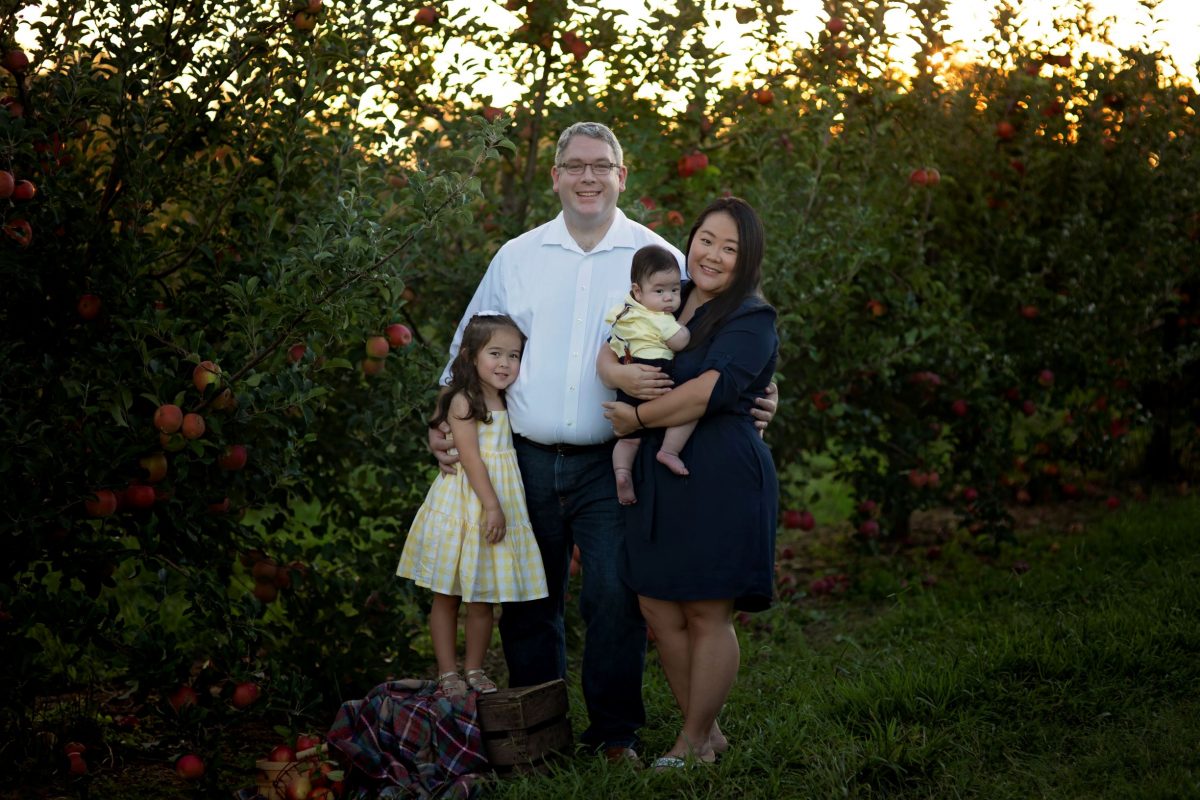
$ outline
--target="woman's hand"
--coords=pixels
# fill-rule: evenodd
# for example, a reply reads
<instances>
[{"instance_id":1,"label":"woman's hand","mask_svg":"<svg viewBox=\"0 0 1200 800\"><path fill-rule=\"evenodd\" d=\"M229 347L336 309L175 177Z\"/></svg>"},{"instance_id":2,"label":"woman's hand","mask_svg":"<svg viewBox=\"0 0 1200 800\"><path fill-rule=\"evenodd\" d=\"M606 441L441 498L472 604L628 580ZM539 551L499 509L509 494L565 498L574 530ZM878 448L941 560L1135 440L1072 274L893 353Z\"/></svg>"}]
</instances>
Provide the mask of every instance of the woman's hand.
<instances>
[{"instance_id":1,"label":"woman's hand","mask_svg":"<svg viewBox=\"0 0 1200 800\"><path fill-rule=\"evenodd\" d=\"M444 422L436 428L430 428L428 434L428 447L438 462L440 471L445 474L450 475L456 474L456 465L459 461L458 452L454 445L453 438L450 434L450 427Z\"/></svg>"},{"instance_id":2,"label":"woman's hand","mask_svg":"<svg viewBox=\"0 0 1200 800\"><path fill-rule=\"evenodd\" d=\"M754 418L756 427L761 433L765 431L773 419L777 411L779 394L777 385L773 382L766 388L764 397L756 398L755 402L756 407L751 409L751 414Z\"/></svg>"},{"instance_id":3,"label":"woman's hand","mask_svg":"<svg viewBox=\"0 0 1200 800\"><path fill-rule=\"evenodd\" d=\"M641 364L621 364L611 349L607 344L603 344L597 357L597 370L603 384L610 389L618 389L633 397L643 400L649 400L664 394L674 385L672 380L657 367Z\"/></svg>"},{"instance_id":4,"label":"woman's hand","mask_svg":"<svg viewBox=\"0 0 1200 800\"><path fill-rule=\"evenodd\" d=\"M504 539L506 530L506 521L502 509L498 506L491 508L485 508L485 515L483 527L486 541L490 544L496 544Z\"/></svg>"},{"instance_id":5,"label":"woman's hand","mask_svg":"<svg viewBox=\"0 0 1200 800\"><path fill-rule=\"evenodd\" d=\"M650 400L665 394L673 387L674 381L659 368L648 365L632 363L618 366L614 368L614 376L617 387L629 396L644 400Z\"/></svg>"},{"instance_id":6,"label":"woman's hand","mask_svg":"<svg viewBox=\"0 0 1200 800\"><path fill-rule=\"evenodd\" d=\"M605 409L604 417L609 420L616 435L623 436L643 428L637 418L634 407L626 403L618 401L603 402L602 404Z\"/></svg>"}]
</instances>

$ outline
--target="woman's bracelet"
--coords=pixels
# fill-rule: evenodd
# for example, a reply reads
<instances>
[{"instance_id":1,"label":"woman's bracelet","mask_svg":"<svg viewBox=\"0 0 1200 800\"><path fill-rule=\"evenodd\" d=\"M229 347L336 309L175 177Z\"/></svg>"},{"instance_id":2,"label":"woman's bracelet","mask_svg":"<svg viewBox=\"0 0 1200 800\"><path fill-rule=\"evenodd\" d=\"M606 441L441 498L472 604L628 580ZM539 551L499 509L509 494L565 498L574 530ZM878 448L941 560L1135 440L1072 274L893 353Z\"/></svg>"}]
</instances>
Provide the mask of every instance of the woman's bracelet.
<instances>
[{"instance_id":1,"label":"woman's bracelet","mask_svg":"<svg viewBox=\"0 0 1200 800\"><path fill-rule=\"evenodd\" d=\"M644 423L640 417L639 406L634 406L635 416L639 425L639 429L645 429L646 427Z\"/></svg>"}]
</instances>

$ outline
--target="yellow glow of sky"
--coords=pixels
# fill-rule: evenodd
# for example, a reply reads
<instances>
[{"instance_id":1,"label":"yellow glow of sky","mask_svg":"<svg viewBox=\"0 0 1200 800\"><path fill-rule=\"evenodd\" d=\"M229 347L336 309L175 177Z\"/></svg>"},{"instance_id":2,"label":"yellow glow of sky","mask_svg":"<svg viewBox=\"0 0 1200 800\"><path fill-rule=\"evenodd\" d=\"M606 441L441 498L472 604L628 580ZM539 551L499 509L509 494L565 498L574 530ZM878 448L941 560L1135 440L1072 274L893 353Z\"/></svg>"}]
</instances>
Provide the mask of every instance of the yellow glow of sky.
<instances>
[{"instance_id":1,"label":"yellow glow of sky","mask_svg":"<svg viewBox=\"0 0 1200 800\"><path fill-rule=\"evenodd\" d=\"M1200 0L1162 0L1156 12L1163 22L1157 27L1153 25L1148 12L1135 0L1089 0L1098 15L1114 17L1113 38L1117 47L1127 47L1142 42L1159 45L1172 56L1180 71L1199 86L1196 61L1200 56ZM950 0L948 8L949 29L946 40L968 58L984 51L984 39L993 28L992 20L994 4L991 0ZM721 61L722 70L717 80L730 81L746 71L748 54L738 44L738 39L748 28L737 23L730 9L717 17L710 44L725 50L730 55ZM1024 0L1019 4L1024 33L1029 40L1041 38L1051 47L1056 43L1053 22L1062 10L1076 7L1080 0ZM792 12L785 25L786 37L800 44L808 44L827 20L821 0L787 0L783 6ZM518 86L498 75L473 85L473 94L479 98L492 98L492 104L503 107L517 100ZM895 54L899 60L909 59L916 46L902 34L911 24L906 12L892 11L886 19L889 30L899 36ZM650 0L602 0L602 6L624 10L636 15L644 12ZM520 20L498 8L490 18L498 25L509 19L515 29ZM449 0L452 6L471 7L471 0ZM744 5L751 6L754 0L746 0ZM1111 58L1116 54L1102 53Z\"/></svg>"}]
</instances>

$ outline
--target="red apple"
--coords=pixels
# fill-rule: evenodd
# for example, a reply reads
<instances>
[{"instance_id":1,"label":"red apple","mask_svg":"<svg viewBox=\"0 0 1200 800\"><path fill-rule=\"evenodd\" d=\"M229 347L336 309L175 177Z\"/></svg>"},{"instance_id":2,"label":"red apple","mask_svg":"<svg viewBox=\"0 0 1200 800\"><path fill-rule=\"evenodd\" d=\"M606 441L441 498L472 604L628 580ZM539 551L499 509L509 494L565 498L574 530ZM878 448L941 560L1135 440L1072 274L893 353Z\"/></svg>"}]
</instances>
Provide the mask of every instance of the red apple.
<instances>
[{"instance_id":1,"label":"red apple","mask_svg":"<svg viewBox=\"0 0 1200 800\"><path fill-rule=\"evenodd\" d=\"M286 762L292 762L296 760L295 751L289 746L285 744L281 744L273 748L268 755L267 760L273 762L281 763Z\"/></svg>"},{"instance_id":2,"label":"red apple","mask_svg":"<svg viewBox=\"0 0 1200 800\"><path fill-rule=\"evenodd\" d=\"M774 92L768 87L763 87L753 92L752 96L755 101L761 105L766 106L772 105L774 100Z\"/></svg>"},{"instance_id":3,"label":"red apple","mask_svg":"<svg viewBox=\"0 0 1200 800\"><path fill-rule=\"evenodd\" d=\"M93 294L84 294L79 299L76 306L77 312L82 319L90 321L96 317L100 312L102 303L100 297Z\"/></svg>"},{"instance_id":4,"label":"red apple","mask_svg":"<svg viewBox=\"0 0 1200 800\"><path fill-rule=\"evenodd\" d=\"M846 24L843 19L836 17L832 17L826 22L825 26L826 30L835 35L840 33L845 30Z\"/></svg>"},{"instance_id":5,"label":"red apple","mask_svg":"<svg viewBox=\"0 0 1200 800\"><path fill-rule=\"evenodd\" d=\"M174 404L164 404L159 406L154 415L153 423L156 429L165 434L172 434L179 430L182 425L183 419L183 413L180 407Z\"/></svg>"},{"instance_id":6,"label":"red apple","mask_svg":"<svg viewBox=\"0 0 1200 800\"><path fill-rule=\"evenodd\" d=\"M88 766L81 753L75 752L70 752L68 756L70 774L75 775L84 775L88 773Z\"/></svg>"},{"instance_id":7,"label":"red apple","mask_svg":"<svg viewBox=\"0 0 1200 800\"><path fill-rule=\"evenodd\" d=\"M811 394L811 401L816 410L820 412L827 410L832 404L832 403L828 395L825 391L818 391Z\"/></svg>"},{"instance_id":8,"label":"red apple","mask_svg":"<svg viewBox=\"0 0 1200 800\"><path fill-rule=\"evenodd\" d=\"M238 444L227 446L218 460L218 464L221 469L227 471L238 471L244 468L248 459L247 449L245 445Z\"/></svg>"},{"instance_id":9,"label":"red apple","mask_svg":"<svg viewBox=\"0 0 1200 800\"><path fill-rule=\"evenodd\" d=\"M925 473L915 469L913 469L908 472L907 477L909 484L915 489L922 489L928 484L928 475Z\"/></svg>"},{"instance_id":10,"label":"red apple","mask_svg":"<svg viewBox=\"0 0 1200 800\"><path fill-rule=\"evenodd\" d=\"M670 225L678 227L683 225L685 220L681 212L677 210L669 210L666 215L666 222Z\"/></svg>"},{"instance_id":11,"label":"red apple","mask_svg":"<svg viewBox=\"0 0 1200 800\"><path fill-rule=\"evenodd\" d=\"M1109 496L1106 500L1106 504L1107 508L1111 510L1115 510L1119 508L1121 501L1117 496Z\"/></svg>"},{"instance_id":12,"label":"red apple","mask_svg":"<svg viewBox=\"0 0 1200 800\"><path fill-rule=\"evenodd\" d=\"M1021 405L1021 411L1025 416L1030 417L1036 414L1036 405L1030 400L1025 400Z\"/></svg>"},{"instance_id":13,"label":"red apple","mask_svg":"<svg viewBox=\"0 0 1200 800\"><path fill-rule=\"evenodd\" d=\"M381 359L366 358L361 361L361 369L365 376L374 376L379 374L384 370L385 362Z\"/></svg>"},{"instance_id":14,"label":"red apple","mask_svg":"<svg viewBox=\"0 0 1200 800\"><path fill-rule=\"evenodd\" d=\"M1015 127L1009 121L1000 121L995 128L995 133L998 138L1004 141L1008 141L1014 138L1016 131Z\"/></svg>"},{"instance_id":15,"label":"red apple","mask_svg":"<svg viewBox=\"0 0 1200 800\"><path fill-rule=\"evenodd\" d=\"M385 330L385 335L390 346L397 348L409 345L412 341L413 335L410 329L405 325L398 323L394 323L387 326Z\"/></svg>"},{"instance_id":16,"label":"red apple","mask_svg":"<svg viewBox=\"0 0 1200 800\"><path fill-rule=\"evenodd\" d=\"M15 180L13 174L6 170L0 170L0 200L8 199L13 193L15 186Z\"/></svg>"},{"instance_id":17,"label":"red apple","mask_svg":"<svg viewBox=\"0 0 1200 800\"><path fill-rule=\"evenodd\" d=\"M198 701L198 695L190 686L184 685L180 685L168 698L168 702L176 713L181 713L183 708L196 705Z\"/></svg>"},{"instance_id":18,"label":"red apple","mask_svg":"<svg viewBox=\"0 0 1200 800\"><path fill-rule=\"evenodd\" d=\"M887 306L879 300L872 299L867 302L866 307L873 317L879 318L887 313Z\"/></svg>"},{"instance_id":19,"label":"red apple","mask_svg":"<svg viewBox=\"0 0 1200 800\"><path fill-rule=\"evenodd\" d=\"M296 30L305 31L310 31L315 27L317 20L316 15L306 10L302 10L294 14L292 21L292 25Z\"/></svg>"},{"instance_id":20,"label":"red apple","mask_svg":"<svg viewBox=\"0 0 1200 800\"><path fill-rule=\"evenodd\" d=\"M139 464L145 472L144 478L147 482L152 484L160 481L167 475L168 469L168 461L164 453L155 453L143 457L139 460Z\"/></svg>"},{"instance_id":21,"label":"red apple","mask_svg":"<svg viewBox=\"0 0 1200 800\"><path fill-rule=\"evenodd\" d=\"M306 345L303 343L298 343L291 346L287 352L287 358L289 362L295 364L302 360L306 352Z\"/></svg>"},{"instance_id":22,"label":"red apple","mask_svg":"<svg viewBox=\"0 0 1200 800\"><path fill-rule=\"evenodd\" d=\"M252 592L256 598L264 604L268 604L274 601L278 595L278 588L272 583L256 583Z\"/></svg>"},{"instance_id":23,"label":"red apple","mask_svg":"<svg viewBox=\"0 0 1200 800\"><path fill-rule=\"evenodd\" d=\"M414 23L418 25L432 26L438 17L438 13L436 9L431 6L425 6L418 10L414 18Z\"/></svg>"},{"instance_id":24,"label":"red apple","mask_svg":"<svg viewBox=\"0 0 1200 800\"><path fill-rule=\"evenodd\" d=\"M221 501L217 502L209 503L207 507L208 512L213 515L221 515L229 512L231 503L229 498L225 497Z\"/></svg>"},{"instance_id":25,"label":"red apple","mask_svg":"<svg viewBox=\"0 0 1200 800\"><path fill-rule=\"evenodd\" d=\"M179 759L176 763L176 771L179 776L188 780L196 780L203 776L205 769L205 764L199 757L193 754L186 754Z\"/></svg>"},{"instance_id":26,"label":"red apple","mask_svg":"<svg viewBox=\"0 0 1200 800\"><path fill-rule=\"evenodd\" d=\"M307 11L314 14L319 13L323 5L323 0L308 0L307 7Z\"/></svg>"},{"instance_id":27,"label":"red apple","mask_svg":"<svg viewBox=\"0 0 1200 800\"><path fill-rule=\"evenodd\" d=\"M861 501L858 507L859 513L866 515L873 515L877 511L878 505L874 500L869 499Z\"/></svg>"},{"instance_id":28,"label":"red apple","mask_svg":"<svg viewBox=\"0 0 1200 800\"><path fill-rule=\"evenodd\" d=\"M1039 384L1044 387L1051 387L1054 383L1055 377L1053 372L1047 368L1040 371L1037 379Z\"/></svg>"},{"instance_id":29,"label":"red apple","mask_svg":"<svg viewBox=\"0 0 1200 800\"><path fill-rule=\"evenodd\" d=\"M858 531L864 538L871 539L879 538L880 530L878 522L872 519L868 519L859 524Z\"/></svg>"},{"instance_id":30,"label":"red apple","mask_svg":"<svg viewBox=\"0 0 1200 800\"><path fill-rule=\"evenodd\" d=\"M1023 305L1020 309L1020 315L1024 318L1028 320L1036 319L1039 315L1039 311L1037 307L1033 305Z\"/></svg>"},{"instance_id":31,"label":"red apple","mask_svg":"<svg viewBox=\"0 0 1200 800\"><path fill-rule=\"evenodd\" d=\"M140 484L132 484L125 490L123 498L123 505L133 509L147 509L153 507L156 497L154 487Z\"/></svg>"},{"instance_id":32,"label":"red apple","mask_svg":"<svg viewBox=\"0 0 1200 800\"><path fill-rule=\"evenodd\" d=\"M204 419L201 415L194 413L189 413L184 416L181 431L184 438L190 440L197 439L205 433L206 427Z\"/></svg>"},{"instance_id":33,"label":"red apple","mask_svg":"<svg viewBox=\"0 0 1200 800\"><path fill-rule=\"evenodd\" d=\"M389 351L389 344L387 339L383 336L372 336L367 339L365 345L365 351L368 358L379 359L386 357Z\"/></svg>"},{"instance_id":34,"label":"red apple","mask_svg":"<svg viewBox=\"0 0 1200 800\"><path fill-rule=\"evenodd\" d=\"M231 698L231 702L234 707L240 709L246 708L256 702L260 695L260 688L256 683L247 681L237 684Z\"/></svg>"},{"instance_id":35,"label":"red apple","mask_svg":"<svg viewBox=\"0 0 1200 800\"><path fill-rule=\"evenodd\" d=\"M5 53L3 60L4 67L14 74L22 74L28 67L30 62L28 57L21 49L11 49Z\"/></svg>"},{"instance_id":36,"label":"red apple","mask_svg":"<svg viewBox=\"0 0 1200 800\"><path fill-rule=\"evenodd\" d=\"M489 122L493 122L501 116L502 116L504 112L501 108L490 106L485 106L481 112L482 116Z\"/></svg>"},{"instance_id":37,"label":"red apple","mask_svg":"<svg viewBox=\"0 0 1200 800\"><path fill-rule=\"evenodd\" d=\"M209 385L220 383L221 368L212 361L206 360L200 362L193 370L193 383L196 389L203 394Z\"/></svg>"},{"instance_id":38,"label":"red apple","mask_svg":"<svg viewBox=\"0 0 1200 800\"><path fill-rule=\"evenodd\" d=\"M962 417L966 417L969 411L969 406L966 400L962 399L956 399L951 405L951 411L955 416Z\"/></svg>"},{"instance_id":39,"label":"red apple","mask_svg":"<svg viewBox=\"0 0 1200 800\"><path fill-rule=\"evenodd\" d=\"M317 747L322 743L321 736L314 734L301 734L297 737L296 744L296 750L298 754Z\"/></svg>"},{"instance_id":40,"label":"red apple","mask_svg":"<svg viewBox=\"0 0 1200 800\"><path fill-rule=\"evenodd\" d=\"M962 495L964 500L969 503L973 503L978 499L979 495L978 491L972 487L965 487L962 491Z\"/></svg>"},{"instance_id":41,"label":"red apple","mask_svg":"<svg viewBox=\"0 0 1200 800\"><path fill-rule=\"evenodd\" d=\"M13 200L22 201L27 201L32 199L36 194L37 190L35 185L31 182L27 180L21 180L16 183L11 195Z\"/></svg>"},{"instance_id":42,"label":"red apple","mask_svg":"<svg viewBox=\"0 0 1200 800\"><path fill-rule=\"evenodd\" d=\"M117 496L113 491L106 489L95 490L92 497L88 499L84 502L88 516L93 517L104 517L109 516L117 511L118 501Z\"/></svg>"}]
</instances>

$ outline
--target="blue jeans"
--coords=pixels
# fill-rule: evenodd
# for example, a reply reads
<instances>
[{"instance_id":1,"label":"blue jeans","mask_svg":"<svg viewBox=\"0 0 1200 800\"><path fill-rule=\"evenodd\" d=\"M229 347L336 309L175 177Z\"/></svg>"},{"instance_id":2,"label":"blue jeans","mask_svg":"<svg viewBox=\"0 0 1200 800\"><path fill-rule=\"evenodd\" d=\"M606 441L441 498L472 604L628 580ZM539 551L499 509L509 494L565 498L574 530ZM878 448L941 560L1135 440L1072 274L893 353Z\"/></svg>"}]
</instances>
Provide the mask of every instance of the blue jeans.
<instances>
[{"instance_id":1,"label":"blue jeans","mask_svg":"<svg viewBox=\"0 0 1200 800\"><path fill-rule=\"evenodd\" d=\"M616 495L610 447L564 457L518 441L516 447L533 530L541 552L551 595L543 600L504 604L499 627L512 686L526 686L566 677L565 600L573 545L579 545L583 580L580 607L586 629L582 668L582 687L590 723L580 740L591 747L633 745L646 718L641 692L646 646L646 628L635 594L622 582L617 569L623 554L624 527Z\"/></svg>"}]
</instances>

